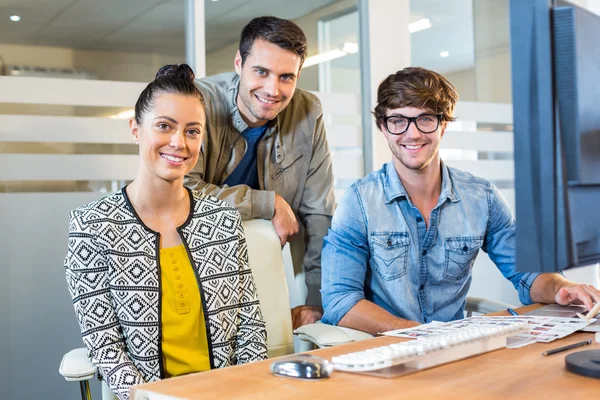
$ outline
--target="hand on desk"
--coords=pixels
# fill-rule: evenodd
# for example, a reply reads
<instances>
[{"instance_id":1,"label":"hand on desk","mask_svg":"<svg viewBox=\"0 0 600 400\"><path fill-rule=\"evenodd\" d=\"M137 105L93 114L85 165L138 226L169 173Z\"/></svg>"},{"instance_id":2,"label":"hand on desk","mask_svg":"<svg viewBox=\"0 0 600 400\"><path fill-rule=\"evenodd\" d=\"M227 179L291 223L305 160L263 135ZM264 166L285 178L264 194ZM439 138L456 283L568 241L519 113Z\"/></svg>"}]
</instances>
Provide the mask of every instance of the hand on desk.
<instances>
[{"instance_id":1,"label":"hand on desk","mask_svg":"<svg viewBox=\"0 0 600 400\"><path fill-rule=\"evenodd\" d=\"M293 329L297 329L301 326L314 323L321 319L323 315L323 311L322 307L316 306L298 306L291 309Z\"/></svg>"},{"instance_id":2,"label":"hand on desk","mask_svg":"<svg viewBox=\"0 0 600 400\"><path fill-rule=\"evenodd\" d=\"M555 298L555 302L560 305L578 304L582 304L586 306L588 310L592 309L594 303L600 303L600 291L591 285L583 284L577 284L569 282L563 285L556 293Z\"/></svg>"}]
</instances>

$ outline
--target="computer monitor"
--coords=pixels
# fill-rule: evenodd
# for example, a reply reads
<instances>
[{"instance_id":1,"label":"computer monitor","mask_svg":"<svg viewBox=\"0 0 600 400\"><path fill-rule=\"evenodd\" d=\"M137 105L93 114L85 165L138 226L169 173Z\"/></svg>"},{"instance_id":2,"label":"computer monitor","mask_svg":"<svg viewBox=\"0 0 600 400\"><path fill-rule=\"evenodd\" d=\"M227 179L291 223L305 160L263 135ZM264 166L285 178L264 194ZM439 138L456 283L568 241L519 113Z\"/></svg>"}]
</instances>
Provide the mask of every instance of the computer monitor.
<instances>
[{"instance_id":1,"label":"computer monitor","mask_svg":"<svg viewBox=\"0 0 600 400\"><path fill-rule=\"evenodd\" d=\"M525 272L553 272L600 262L600 17L567 1L531 0L510 0L510 11L512 72L512 90L514 118L514 138L517 239L517 270Z\"/></svg>"}]
</instances>

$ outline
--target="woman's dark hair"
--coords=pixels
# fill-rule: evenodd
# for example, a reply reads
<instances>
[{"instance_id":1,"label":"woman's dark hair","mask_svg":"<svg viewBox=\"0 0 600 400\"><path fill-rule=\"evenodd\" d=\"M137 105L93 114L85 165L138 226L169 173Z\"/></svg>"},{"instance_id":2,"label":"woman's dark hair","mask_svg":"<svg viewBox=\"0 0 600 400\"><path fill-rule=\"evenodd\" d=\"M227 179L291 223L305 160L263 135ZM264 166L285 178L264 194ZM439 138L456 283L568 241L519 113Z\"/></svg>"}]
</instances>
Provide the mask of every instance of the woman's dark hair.
<instances>
[{"instance_id":1,"label":"woman's dark hair","mask_svg":"<svg viewBox=\"0 0 600 400\"><path fill-rule=\"evenodd\" d=\"M257 40L263 40L276 45L281 48L292 52L300 57L302 66L307 54L307 39L303 31L298 25L291 21L271 16L265 16L252 19L243 29L241 35L239 49L243 65L252 48L253 43Z\"/></svg>"},{"instance_id":2,"label":"woman's dark hair","mask_svg":"<svg viewBox=\"0 0 600 400\"><path fill-rule=\"evenodd\" d=\"M155 80L148 84L139 97L135 105L135 121L140 124L143 116L151 107L154 99L157 94L166 93L178 94L197 97L203 106L205 106L203 96L194 83L195 76L193 71L189 65L185 64L179 65L166 65L160 68L156 74Z\"/></svg>"}]
</instances>

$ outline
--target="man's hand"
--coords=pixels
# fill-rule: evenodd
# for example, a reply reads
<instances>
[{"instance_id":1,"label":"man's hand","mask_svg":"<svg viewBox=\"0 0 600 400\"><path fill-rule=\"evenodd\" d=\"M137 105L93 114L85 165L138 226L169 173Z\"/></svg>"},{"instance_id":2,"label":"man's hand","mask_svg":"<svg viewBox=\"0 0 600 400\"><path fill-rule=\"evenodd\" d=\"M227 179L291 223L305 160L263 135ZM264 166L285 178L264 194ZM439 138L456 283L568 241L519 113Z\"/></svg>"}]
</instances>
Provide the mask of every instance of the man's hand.
<instances>
[{"instance_id":1,"label":"man's hand","mask_svg":"<svg viewBox=\"0 0 600 400\"><path fill-rule=\"evenodd\" d=\"M594 303L600 302L600 291L591 285L583 284L577 284L569 282L561 286L559 290L556 292L555 299L556 303L560 305L578 304L582 304L586 306L588 310L592 309Z\"/></svg>"},{"instance_id":2,"label":"man's hand","mask_svg":"<svg viewBox=\"0 0 600 400\"><path fill-rule=\"evenodd\" d=\"M297 329L301 326L317 322L323 315L323 308L316 306L298 306L291 309L292 319L293 325L293 329Z\"/></svg>"},{"instance_id":3,"label":"man's hand","mask_svg":"<svg viewBox=\"0 0 600 400\"><path fill-rule=\"evenodd\" d=\"M282 248L291 238L294 235L299 232L299 225L294 213L288 203L279 195L275 193L275 210L274 215L271 221L280 239Z\"/></svg>"}]
</instances>

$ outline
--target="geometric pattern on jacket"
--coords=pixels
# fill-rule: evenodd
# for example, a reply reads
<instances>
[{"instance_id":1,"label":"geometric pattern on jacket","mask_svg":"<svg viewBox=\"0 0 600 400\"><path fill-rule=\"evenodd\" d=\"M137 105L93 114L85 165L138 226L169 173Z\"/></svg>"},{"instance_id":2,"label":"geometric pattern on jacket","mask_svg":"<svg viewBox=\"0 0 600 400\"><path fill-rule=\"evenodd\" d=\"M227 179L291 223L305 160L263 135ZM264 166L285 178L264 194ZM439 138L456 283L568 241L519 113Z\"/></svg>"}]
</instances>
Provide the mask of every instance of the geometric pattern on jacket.
<instances>
[{"instance_id":1,"label":"geometric pattern on jacket","mask_svg":"<svg viewBox=\"0 0 600 400\"><path fill-rule=\"evenodd\" d=\"M65 261L66 277L84 343L91 359L114 393L122 400L127 399L132 385L159 380L164 377L161 344L161 312L159 246L159 234L145 226L136 213L123 189L70 212L68 252ZM247 246L239 213L226 203L211 196L188 190L192 206L187 221L177 229L186 248L197 277L207 329L211 369L246 363L267 358L266 329L260 308L255 285L248 263Z\"/></svg>"}]
</instances>

